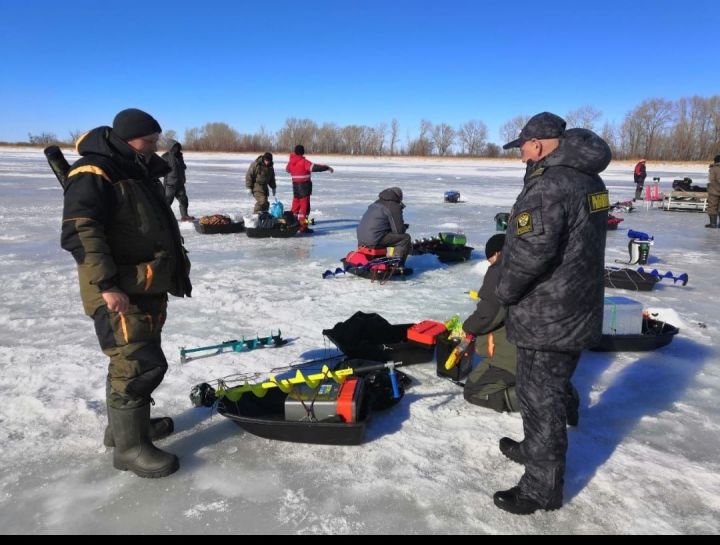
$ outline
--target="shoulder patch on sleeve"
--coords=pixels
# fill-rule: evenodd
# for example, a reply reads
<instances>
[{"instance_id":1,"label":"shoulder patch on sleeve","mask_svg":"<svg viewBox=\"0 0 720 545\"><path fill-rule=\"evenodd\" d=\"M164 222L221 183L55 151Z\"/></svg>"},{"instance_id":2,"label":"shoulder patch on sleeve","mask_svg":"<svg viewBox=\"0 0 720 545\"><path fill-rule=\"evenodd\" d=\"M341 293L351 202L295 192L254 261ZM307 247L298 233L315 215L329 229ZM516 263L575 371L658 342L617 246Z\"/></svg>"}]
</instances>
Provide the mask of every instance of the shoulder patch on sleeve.
<instances>
[{"instance_id":1,"label":"shoulder patch on sleeve","mask_svg":"<svg viewBox=\"0 0 720 545\"><path fill-rule=\"evenodd\" d=\"M517 235L521 235L529 233L533 231L532 215L530 211L526 211L519 214L516 219L517 225Z\"/></svg>"},{"instance_id":2,"label":"shoulder patch on sleeve","mask_svg":"<svg viewBox=\"0 0 720 545\"><path fill-rule=\"evenodd\" d=\"M588 194L587 197L590 210L590 213L593 213L606 210L609 210L610 206L609 199L609 195L608 191L598 192L599 193Z\"/></svg>"}]
</instances>

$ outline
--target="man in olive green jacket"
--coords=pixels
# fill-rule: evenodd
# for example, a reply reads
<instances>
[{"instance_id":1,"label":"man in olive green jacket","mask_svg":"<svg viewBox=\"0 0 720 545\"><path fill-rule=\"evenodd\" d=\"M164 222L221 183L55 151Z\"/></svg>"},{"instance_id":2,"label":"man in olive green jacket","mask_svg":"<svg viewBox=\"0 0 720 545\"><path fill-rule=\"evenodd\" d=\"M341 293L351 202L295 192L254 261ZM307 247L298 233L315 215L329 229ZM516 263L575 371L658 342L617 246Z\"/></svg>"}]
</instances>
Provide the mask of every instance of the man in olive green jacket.
<instances>
[{"instance_id":1,"label":"man in olive green jacket","mask_svg":"<svg viewBox=\"0 0 720 545\"><path fill-rule=\"evenodd\" d=\"M160 177L168 173L168 165L155 153L161 129L155 118L140 110L127 108L116 115L112 128L105 126L91 130L78 140L77 148L81 158L70 167L65 192L61 244L64 249L71 252L77 263L81 297L86 314L94 319L96 333L102 350L110 359L107 382L107 401L109 424L105 437L105 446L115 446L113 465L119 470L130 470L142 477L162 477L172 473L180 467L176 456L156 448L151 441L169 435L174 429L170 418L150 419L151 394L161 382L167 369L167 362L161 347L161 331L166 318L167 294L190 297L189 264L174 214L165 201Z\"/></svg>"},{"instance_id":2,"label":"man in olive green jacket","mask_svg":"<svg viewBox=\"0 0 720 545\"><path fill-rule=\"evenodd\" d=\"M269 152L267 152L256 158L249 168L246 174L246 186L251 196L254 196L256 203L254 207L254 213L265 212L269 211L269 204L268 200L269 192L268 187L272 190L273 197L276 193L276 186L275 173L273 163L273 155Z\"/></svg>"}]
</instances>

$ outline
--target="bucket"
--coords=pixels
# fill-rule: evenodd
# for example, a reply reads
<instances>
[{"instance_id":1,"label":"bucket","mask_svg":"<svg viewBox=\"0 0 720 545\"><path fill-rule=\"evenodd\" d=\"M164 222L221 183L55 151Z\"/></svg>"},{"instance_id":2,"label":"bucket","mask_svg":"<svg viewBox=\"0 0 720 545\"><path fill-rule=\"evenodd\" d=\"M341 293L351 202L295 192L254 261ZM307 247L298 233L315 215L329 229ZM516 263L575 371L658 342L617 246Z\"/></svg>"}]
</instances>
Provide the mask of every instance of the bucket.
<instances>
[{"instance_id":1,"label":"bucket","mask_svg":"<svg viewBox=\"0 0 720 545\"><path fill-rule=\"evenodd\" d=\"M496 231L505 232L507 229L509 218L510 213L499 213L495 215L496 227Z\"/></svg>"},{"instance_id":2,"label":"bucket","mask_svg":"<svg viewBox=\"0 0 720 545\"><path fill-rule=\"evenodd\" d=\"M630 264L638 264L643 265L647 264L649 255L650 241L645 241L637 239L632 239L629 244L630 260Z\"/></svg>"}]
</instances>

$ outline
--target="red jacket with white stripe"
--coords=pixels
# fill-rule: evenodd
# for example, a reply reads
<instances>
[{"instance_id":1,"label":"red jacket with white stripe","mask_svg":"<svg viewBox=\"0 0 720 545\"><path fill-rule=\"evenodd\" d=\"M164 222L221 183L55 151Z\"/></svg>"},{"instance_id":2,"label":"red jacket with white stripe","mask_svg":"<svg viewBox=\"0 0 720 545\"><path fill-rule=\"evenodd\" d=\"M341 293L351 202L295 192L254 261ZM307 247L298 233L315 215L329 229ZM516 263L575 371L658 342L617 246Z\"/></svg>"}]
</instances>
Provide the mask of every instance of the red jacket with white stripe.
<instances>
[{"instance_id":1,"label":"red jacket with white stripe","mask_svg":"<svg viewBox=\"0 0 720 545\"><path fill-rule=\"evenodd\" d=\"M291 153L285 171L291 175L291 179L293 183L306 183L311 181L311 173L313 170L313 163L306 159L304 156Z\"/></svg>"}]
</instances>

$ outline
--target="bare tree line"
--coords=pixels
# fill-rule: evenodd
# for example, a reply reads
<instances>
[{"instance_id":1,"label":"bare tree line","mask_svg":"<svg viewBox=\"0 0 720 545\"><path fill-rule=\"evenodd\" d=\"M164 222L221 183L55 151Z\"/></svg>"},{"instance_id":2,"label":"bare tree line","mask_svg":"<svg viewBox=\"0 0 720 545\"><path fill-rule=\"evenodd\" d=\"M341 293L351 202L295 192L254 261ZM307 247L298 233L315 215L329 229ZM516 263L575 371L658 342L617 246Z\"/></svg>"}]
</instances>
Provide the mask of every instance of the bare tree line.
<instances>
[{"instance_id":1,"label":"bare tree line","mask_svg":"<svg viewBox=\"0 0 720 545\"><path fill-rule=\"evenodd\" d=\"M216 122L185 130L183 145L186 150L243 152L262 151L288 152L301 142L311 153L379 156L384 155L494 157L514 155L516 151L503 151L499 145L488 141L488 129L483 121L475 119L456 127L444 122L436 123L422 119L416 133L407 132L404 142L400 140L400 125L396 119L375 126L357 125L339 126L333 123L318 124L310 119L289 118L275 134L262 127L254 134L240 133L226 123ZM600 125L603 114L588 104L565 114L568 128L581 127L596 131L609 143L615 159L645 158L649 160L666 160L689 161L706 160L720 153L720 94L708 98L696 96L672 101L659 98L647 99L628 113L619 125L608 122ZM531 115L518 115L502 125L498 131L503 143L515 139ZM28 136L30 145L44 145L61 142L52 132ZM171 130L164 132L162 144L177 139L176 131ZM70 131L70 144L80 136L80 131Z\"/></svg>"}]
</instances>

